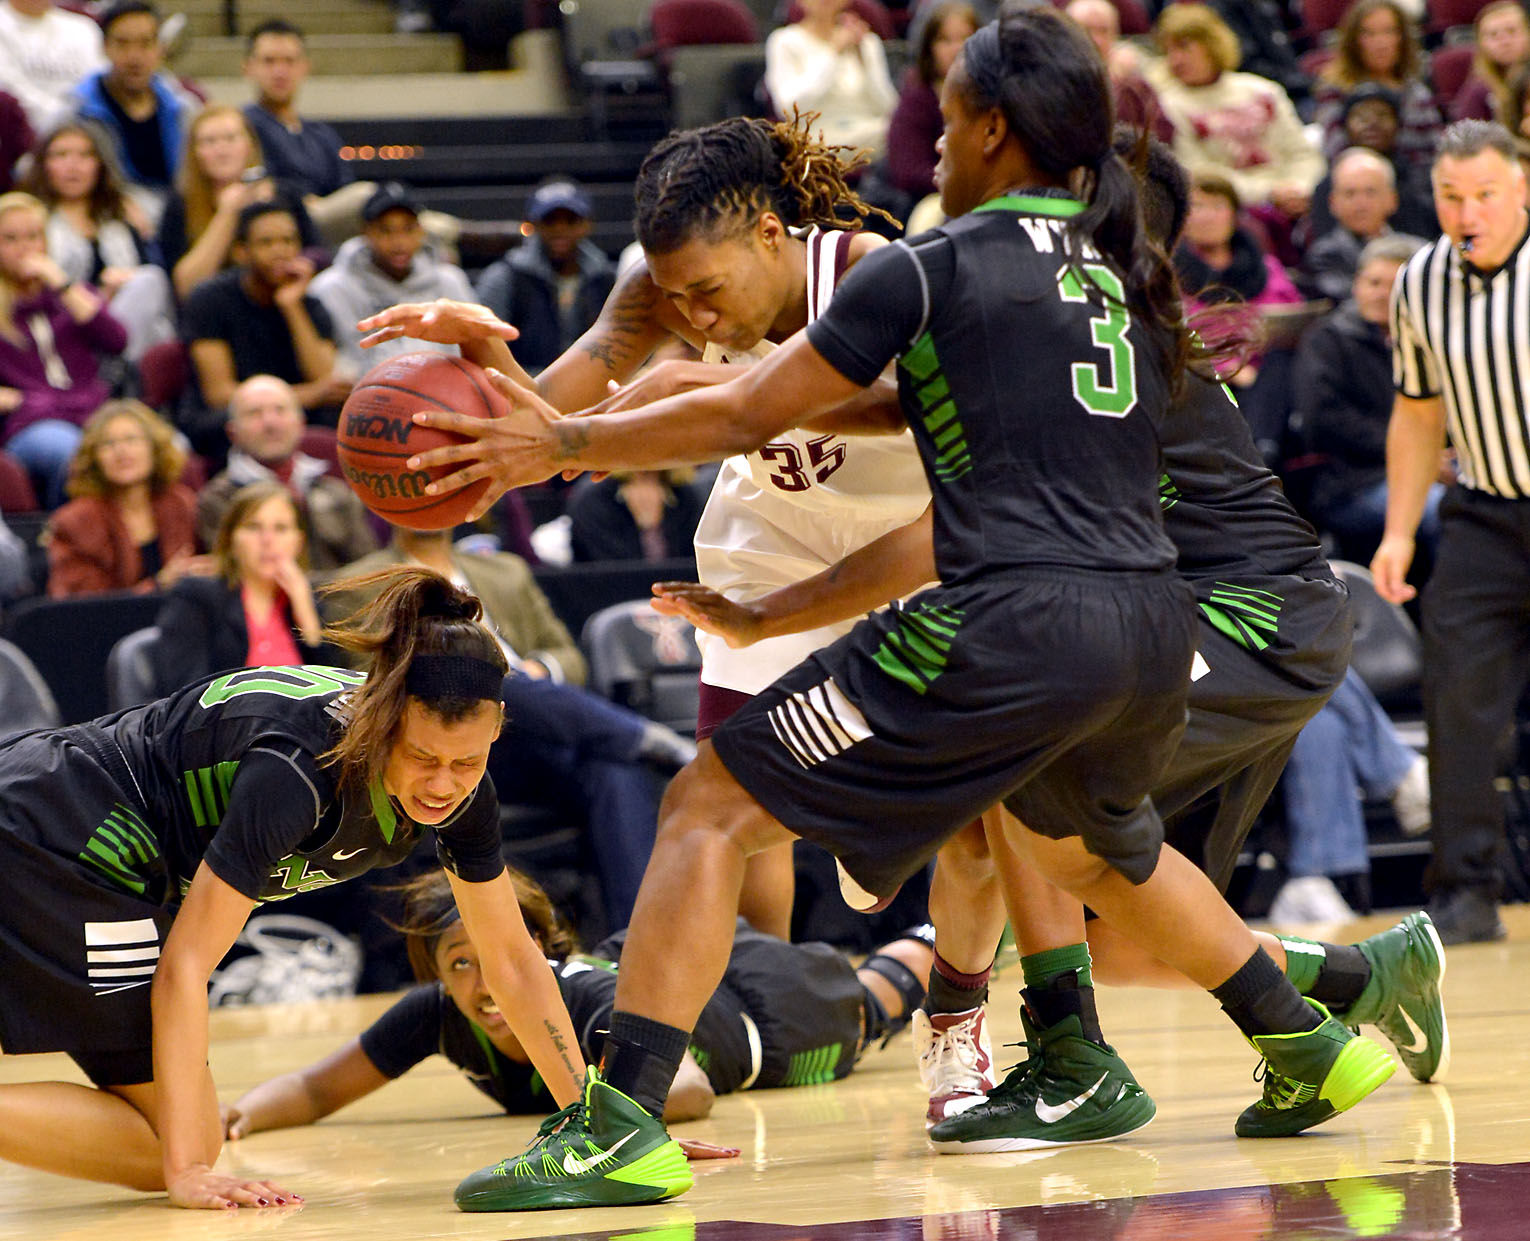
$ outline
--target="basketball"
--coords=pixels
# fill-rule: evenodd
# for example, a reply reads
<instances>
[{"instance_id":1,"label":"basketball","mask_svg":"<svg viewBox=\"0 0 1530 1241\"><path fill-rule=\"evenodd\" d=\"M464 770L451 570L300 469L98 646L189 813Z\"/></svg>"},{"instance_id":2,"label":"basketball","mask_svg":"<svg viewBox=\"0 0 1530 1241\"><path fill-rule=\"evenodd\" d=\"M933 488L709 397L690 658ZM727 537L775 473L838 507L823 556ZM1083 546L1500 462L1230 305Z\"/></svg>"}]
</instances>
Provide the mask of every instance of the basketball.
<instances>
[{"instance_id":1,"label":"basketball","mask_svg":"<svg viewBox=\"0 0 1530 1241\"><path fill-rule=\"evenodd\" d=\"M462 437L414 423L411 415L422 410L446 410L485 418L509 410L481 367L460 357L432 352L414 352L389 358L364 374L343 405L338 426L338 456L344 476L369 509L394 524L420 530L450 529L463 521L488 488L488 479L442 495L427 495L425 485L450 472L454 466L429 470L409 469L408 458L435 448L463 442Z\"/></svg>"}]
</instances>

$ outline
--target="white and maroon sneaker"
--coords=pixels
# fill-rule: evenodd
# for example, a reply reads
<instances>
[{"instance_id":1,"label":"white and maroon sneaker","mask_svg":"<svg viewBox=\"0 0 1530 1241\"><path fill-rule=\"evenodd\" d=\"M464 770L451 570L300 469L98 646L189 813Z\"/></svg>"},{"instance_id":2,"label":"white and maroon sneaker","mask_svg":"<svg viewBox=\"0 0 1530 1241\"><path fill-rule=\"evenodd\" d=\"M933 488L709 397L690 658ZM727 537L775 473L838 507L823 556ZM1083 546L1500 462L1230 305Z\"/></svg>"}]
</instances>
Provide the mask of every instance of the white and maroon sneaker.
<instances>
[{"instance_id":1,"label":"white and maroon sneaker","mask_svg":"<svg viewBox=\"0 0 1530 1241\"><path fill-rule=\"evenodd\" d=\"M985 1100L997 1084L990 1042L986 1028L986 1010L980 1006L963 1012L932 1014L916 1008L912 1018L913 1038L920 1077L929 1096L926 1118L928 1128Z\"/></svg>"}]
</instances>

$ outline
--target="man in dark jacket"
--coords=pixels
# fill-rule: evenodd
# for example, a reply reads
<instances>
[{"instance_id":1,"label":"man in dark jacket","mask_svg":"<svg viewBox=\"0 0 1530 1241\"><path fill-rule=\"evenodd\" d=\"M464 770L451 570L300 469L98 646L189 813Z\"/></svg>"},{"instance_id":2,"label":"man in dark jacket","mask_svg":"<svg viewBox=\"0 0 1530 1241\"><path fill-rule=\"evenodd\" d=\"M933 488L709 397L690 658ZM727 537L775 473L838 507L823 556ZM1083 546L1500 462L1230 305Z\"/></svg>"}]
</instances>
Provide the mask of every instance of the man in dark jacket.
<instances>
[{"instance_id":1,"label":"man in dark jacket","mask_svg":"<svg viewBox=\"0 0 1530 1241\"><path fill-rule=\"evenodd\" d=\"M589 238L593 213L592 203L582 188L566 177L545 181L534 190L524 214L533 231L530 240L484 270L477 283L477 297L497 315L518 328L521 336L509 344L516 361L533 375L555 360L594 323L614 283L617 268Z\"/></svg>"},{"instance_id":2,"label":"man in dark jacket","mask_svg":"<svg viewBox=\"0 0 1530 1241\"><path fill-rule=\"evenodd\" d=\"M1361 563L1367 562L1381 539L1386 507L1385 443L1391 408L1391 348L1387 330L1389 295L1398 270L1423 242L1405 234L1387 234L1369 243L1362 251L1350 299L1312 327L1300 344L1295 363L1295 410L1306 449L1314 460L1310 504L1316 524L1339 538L1341 555ZM1438 532L1438 507L1444 488L1436 483L1418 533L1420 553L1430 553Z\"/></svg>"}]
</instances>

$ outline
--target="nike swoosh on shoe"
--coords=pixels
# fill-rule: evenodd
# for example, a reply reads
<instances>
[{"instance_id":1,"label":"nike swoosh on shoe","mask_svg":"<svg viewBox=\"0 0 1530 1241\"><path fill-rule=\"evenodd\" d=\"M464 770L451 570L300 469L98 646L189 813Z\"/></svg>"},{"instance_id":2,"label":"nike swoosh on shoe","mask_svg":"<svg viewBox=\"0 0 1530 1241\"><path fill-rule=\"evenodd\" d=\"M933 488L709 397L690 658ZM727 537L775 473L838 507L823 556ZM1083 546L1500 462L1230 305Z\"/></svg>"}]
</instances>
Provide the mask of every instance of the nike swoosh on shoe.
<instances>
[{"instance_id":1,"label":"nike swoosh on shoe","mask_svg":"<svg viewBox=\"0 0 1530 1241\"><path fill-rule=\"evenodd\" d=\"M593 1171L598 1164L611 1157L632 1138L638 1135L639 1130L634 1129L604 1150L587 1158L583 1158L571 1150L566 1152L563 1161L563 1170L570 1175L582 1175Z\"/></svg>"},{"instance_id":2,"label":"nike swoosh on shoe","mask_svg":"<svg viewBox=\"0 0 1530 1241\"><path fill-rule=\"evenodd\" d=\"M1062 1120L1075 1111L1092 1097L1105 1081L1108 1074L1102 1074L1100 1078L1086 1091L1058 1105L1050 1105L1038 1097L1035 1104L1035 1112L1039 1120L1045 1124L1054 1124Z\"/></svg>"}]
</instances>

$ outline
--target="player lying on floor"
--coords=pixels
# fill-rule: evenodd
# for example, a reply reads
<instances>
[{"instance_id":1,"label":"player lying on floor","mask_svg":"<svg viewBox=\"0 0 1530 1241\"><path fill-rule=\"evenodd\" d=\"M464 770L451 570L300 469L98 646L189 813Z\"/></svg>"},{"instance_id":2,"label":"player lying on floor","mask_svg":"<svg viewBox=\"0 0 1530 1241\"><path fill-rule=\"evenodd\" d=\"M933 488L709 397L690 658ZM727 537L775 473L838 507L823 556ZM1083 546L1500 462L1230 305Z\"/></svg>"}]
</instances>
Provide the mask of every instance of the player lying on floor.
<instances>
[{"instance_id":1,"label":"player lying on floor","mask_svg":"<svg viewBox=\"0 0 1530 1241\"><path fill-rule=\"evenodd\" d=\"M822 1083L849 1075L865 1048L903 1030L923 996L931 955L929 927L918 928L875 952L859 970L828 944L794 944L740 927L722 983L704 1009L667 1101L664 1119L670 1122L705 1118L716 1096L738 1090ZM387 1084L433 1054L441 1053L508 1113L546 1113L555 1103L485 984L477 949L467 933L444 875L425 874L407 884L402 924L417 985L365 1031L314 1065L260 1083L223 1111L226 1133L231 1140L262 1130L312 1123ZM609 1024L623 932L582 956L540 886L510 871L527 929L545 952L582 1048L592 1064ZM704 1143L682 1143L693 1158L719 1153Z\"/></svg>"}]
</instances>

